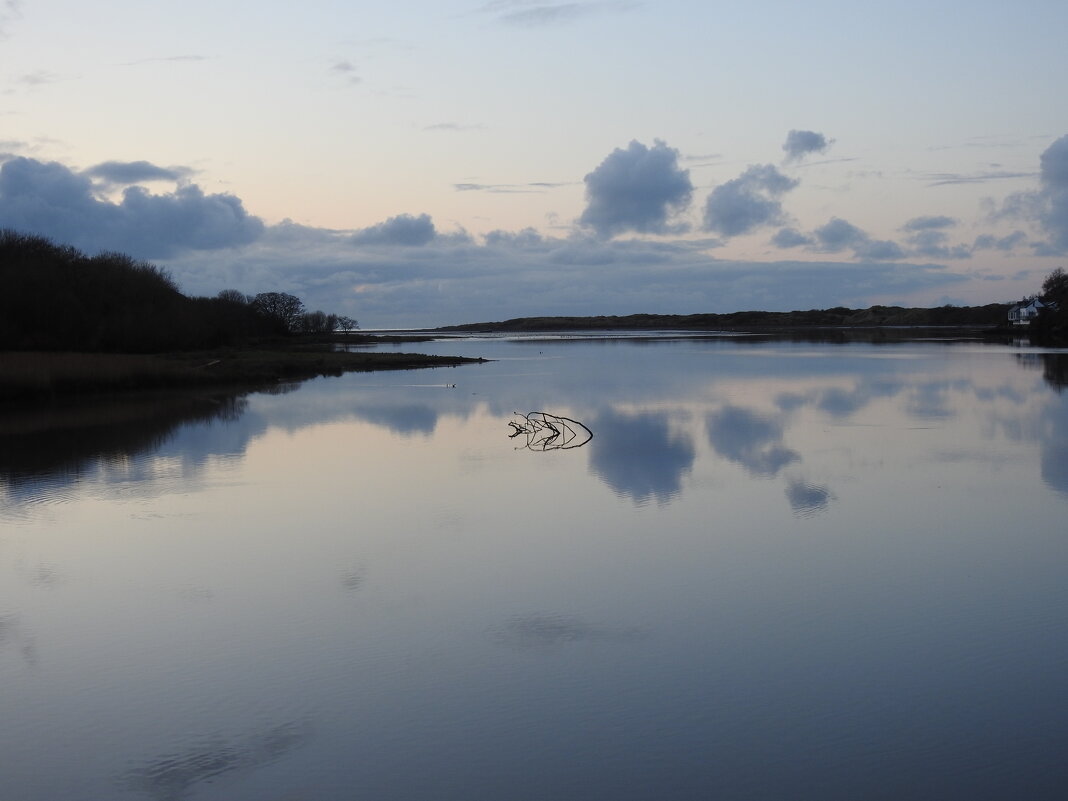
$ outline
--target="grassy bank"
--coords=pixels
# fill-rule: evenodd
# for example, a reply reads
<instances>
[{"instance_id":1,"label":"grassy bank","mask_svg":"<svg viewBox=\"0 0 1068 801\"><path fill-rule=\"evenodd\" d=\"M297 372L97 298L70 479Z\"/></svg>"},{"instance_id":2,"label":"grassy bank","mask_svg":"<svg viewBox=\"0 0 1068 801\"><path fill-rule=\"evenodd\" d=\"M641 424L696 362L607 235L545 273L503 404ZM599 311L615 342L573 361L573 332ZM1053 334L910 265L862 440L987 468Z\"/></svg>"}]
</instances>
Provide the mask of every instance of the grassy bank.
<instances>
[{"instance_id":1,"label":"grassy bank","mask_svg":"<svg viewBox=\"0 0 1068 801\"><path fill-rule=\"evenodd\" d=\"M147 389L233 385L264 385L328 375L340 375L344 372L453 366L485 360L403 353L340 352L323 349L265 349L261 350L225 350L175 354L141 355L98 353L0 352L0 401L29 400L75 394L118 392Z\"/></svg>"}]
</instances>

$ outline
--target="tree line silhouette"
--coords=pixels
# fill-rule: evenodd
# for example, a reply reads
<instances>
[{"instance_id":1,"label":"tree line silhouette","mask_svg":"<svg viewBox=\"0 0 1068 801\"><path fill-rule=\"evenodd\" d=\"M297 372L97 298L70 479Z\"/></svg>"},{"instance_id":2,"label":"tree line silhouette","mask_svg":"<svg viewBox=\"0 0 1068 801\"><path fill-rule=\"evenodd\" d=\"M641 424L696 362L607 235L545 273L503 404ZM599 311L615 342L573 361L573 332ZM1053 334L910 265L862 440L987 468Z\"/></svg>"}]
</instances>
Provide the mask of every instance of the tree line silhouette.
<instances>
[{"instance_id":1,"label":"tree line silhouette","mask_svg":"<svg viewBox=\"0 0 1068 801\"><path fill-rule=\"evenodd\" d=\"M1045 305L1031 325L1036 339L1047 344L1062 345L1068 343L1068 275L1063 268L1055 268L1043 281L1041 294L1036 295Z\"/></svg>"},{"instance_id":2,"label":"tree line silhouette","mask_svg":"<svg viewBox=\"0 0 1068 801\"><path fill-rule=\"evenodd\" d=\"M268 292L250 296L229 288L212 297L189 297L182 293L166 270L121 253L107 252L90 256L71 246L56 244L44 237L0 229L0 350L28 350L151 353L242 345L256 339L291 336L299 333L320 334L357 328L357 321L346 316L306 310L301 299L283 292Z\"/></svg>"}]
</instances>

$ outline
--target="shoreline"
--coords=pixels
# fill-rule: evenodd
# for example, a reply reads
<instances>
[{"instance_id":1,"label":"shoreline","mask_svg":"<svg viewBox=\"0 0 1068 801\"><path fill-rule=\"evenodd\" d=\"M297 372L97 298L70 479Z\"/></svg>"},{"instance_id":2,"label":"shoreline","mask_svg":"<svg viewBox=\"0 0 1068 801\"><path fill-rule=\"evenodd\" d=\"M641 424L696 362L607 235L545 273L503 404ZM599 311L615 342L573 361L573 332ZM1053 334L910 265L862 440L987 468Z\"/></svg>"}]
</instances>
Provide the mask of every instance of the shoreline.
<instances>
[{"instance_id":1,"label":"shoreline","mask_svg":"<svg viewBox=\"0 0 1068 801\"><path fill-rule=\"evenodd\" d=\"M406 353L382 353L300 349L255 348L182 353L142 354L19 351L0 353L0 403L16 403L72 396L135 392L145 390L238 386L254 389L323 376L339 376L346 372L435 368L481 363L487 359Z\"/></svg>"}]
</instances>

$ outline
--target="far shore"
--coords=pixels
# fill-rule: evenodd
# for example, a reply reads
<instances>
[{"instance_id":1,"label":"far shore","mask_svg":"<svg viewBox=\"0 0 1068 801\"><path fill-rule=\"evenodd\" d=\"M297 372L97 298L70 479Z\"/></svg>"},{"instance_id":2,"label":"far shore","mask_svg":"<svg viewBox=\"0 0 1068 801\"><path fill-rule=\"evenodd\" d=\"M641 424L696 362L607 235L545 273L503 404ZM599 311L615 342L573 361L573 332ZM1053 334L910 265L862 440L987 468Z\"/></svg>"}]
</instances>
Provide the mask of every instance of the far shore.
<instances>
[{"instance_id":1,"label":"far shore","mask_svg":"<svg viewBox=\"0 0 1068 801\"><path fill-rule=\"evenodd\" d=\"M836 308L774 312L754 310L728 313L680 314L645 314L582 316L549 316L516 318L498 321L446 326L434 330L445 332L527 332L557 330L677 330L709 332L722 331L770 332L809 329L825 329L860 330L878 328L924 328L994 329L1007 326L1008 304L988 304L977 307L944 306L932 308L889 306L876 305L865 309Z\"/></svg>"},{"instance_id":2,"label":"far shore","mask_svg":"<svg viewBox=\"0 0 1068 801\"><path fill-rule=\"evenodd\" d=\"M706 336L749 334L753 339L776 338L828 341L863 341L885 342L924 337L1006 340L1028 333L1007 328L1004 304L992 304L982 307L943 307L927 309L875 306L861 311L842 308L779 313L754 311L729 314L568 317L533 317L392 333L351 331L323 335L255 340L241 347L174 353L137 354L100 352L0 351L0 402L23 402L57 397L145 390L227 386L257 388L347 372L447 367L482 362L486 359L377 351L378 344L416 344L443 336L484 333L615 332L677 331ZM348 346L336 351L336 344Z\"/></svg>"}]
</instances>

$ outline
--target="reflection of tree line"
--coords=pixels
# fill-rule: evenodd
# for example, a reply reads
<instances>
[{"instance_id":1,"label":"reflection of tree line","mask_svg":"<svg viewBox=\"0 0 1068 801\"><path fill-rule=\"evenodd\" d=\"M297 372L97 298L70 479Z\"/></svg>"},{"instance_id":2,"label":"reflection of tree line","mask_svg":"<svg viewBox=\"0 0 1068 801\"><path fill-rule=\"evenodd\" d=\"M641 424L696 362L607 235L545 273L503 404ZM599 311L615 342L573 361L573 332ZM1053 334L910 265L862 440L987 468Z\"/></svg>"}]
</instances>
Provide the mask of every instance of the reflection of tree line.
<instances>
[{"instance_id":1,"label":"reflection of tree line","mask_svg":"<svg viewBox=\"0 0 1068 801\"><path fill-rule=\"evenodd\" d=\"M234 424L247 410L245 395L170 395L85 406L68 406L7 412L0 420L0 483L16 493L44 476L64 475L71 481L95 466L158 450L184 425L220 421ZM778 477L787 466L802 462L802 455L784 445L785 415L808 403L837 420L847 418L877 399L893 397L911 388L912 396L905 412L922 419L944 418L952 413L944 401L948 383L909 384L898 379L876 379L859 383L849 390L834 386L807 396L781 395L775 402L781 414L761 413L731 404L707 413L705 423L709 444L721 458L741 466L753 477ZM607 407L583 420L596 435L588 449L590 470L614 490L641 504L651 499L664 503L677 496L697 454L692 435L673 427L668 412L623 413ZM434 433L440 411L426 403L401 403L348 407L346 414L406 436ZM1068 408L1049 411L1051 435L1042 441L1042 473L1049 486L1068 493ZM826 507L834 497L831 489L792 477L788 477L785 495L795 514L810 514ZM1021 366L1041 367L1046 382L1059 391L1068 384L1068 354L1035 354L1020 360ZM197 443L206 453L217 453L224 436L212 430ZM241 453L248 439L247 424L231 436L233 453Z\"/></svg>"},{"instance_id":2,"label":"reflection of tree line","mask_svg":"<svg viewBox=\"0 0 1068 801\"><path fill-rule=\"evenodd\" d=\"M1043 377L1049 384L1059 392L1068 386L1068 354L1047 354L1042 354L1043 370Z\"/></svg>"},{"instance_id":3,"label":"reflection of tree line","mask_svg":"<svg viewBox=\"0 0 1068 801\"><path fill-rule=\"evenodd\" d=\"M1059 393L1068 385L1068 353L1039 353L1021 352L1015 354L1016 361L1022 367L1029 369L1042 369L1043 379L1054 389Z\"/></svg>"},{"instance_id":4,"label":"reflection of tree line","mask_svg":"<svg viewBox=\"0 0 1068 801\"><path fill-rule=\"evenodd\" d=\"M84 403L8 411L0 421L0 482L14 490L48 475L63 475L72 479L97 465L157 450L183 425L213 421L235 421L244 413L247 403L244 395L227 394L193 395L169 394L133 399L101 401L90 405Z\"/></svg>"}]
</instances>

